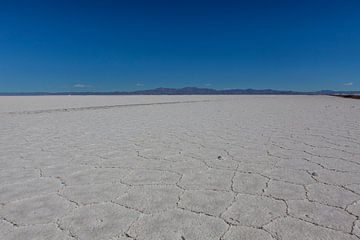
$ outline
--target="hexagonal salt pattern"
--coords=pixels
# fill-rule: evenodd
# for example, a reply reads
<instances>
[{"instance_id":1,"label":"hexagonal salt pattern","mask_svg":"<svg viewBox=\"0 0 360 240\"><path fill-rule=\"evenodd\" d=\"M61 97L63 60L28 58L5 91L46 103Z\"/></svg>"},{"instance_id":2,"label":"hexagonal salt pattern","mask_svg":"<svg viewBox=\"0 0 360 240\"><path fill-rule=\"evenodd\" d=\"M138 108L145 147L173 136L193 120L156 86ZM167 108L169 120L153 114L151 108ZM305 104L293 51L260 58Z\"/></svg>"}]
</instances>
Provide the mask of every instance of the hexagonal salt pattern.
<instances>
[{"instance_id":1,"label":"hexagonal salt pattern","mask_svg":"<svg viewBox=\"0 0 360 240\"><path fill-rule=\"evenodd\" d=\"M48 97L0 97L0 240L42 239L55 240L135 240L155 239L170 240L354 240L360 238L360 101L326 96L178 96Z\"/></svg>"},{"instance_id":2,"label":"hexagonal salt pattern","mask_svg":"<svg viewBox=\"0 0 360 240\"><path fill-rule=\"evenodd\" d=\"M57 219L72 211L74 207L74 204L59 196L55 194L52 194L39 197L30 198L12 202L7 204L0 209L0 215L9 221L10 221L16 225L22 225L39 224L52 223Z\"/></svg>"},{"instance_id":3,"label":"hexagonal salt pattern","mask_svg":"<svg viewBox=\"0 0 360 240\"><path fill-rule=\"evenodd\" d=\"M235 197L235 193L229 192L216 191L208 190L189 190L184 192L184 194L180 198L180 200L177 205L181 208L196 212L203 213L210 215L216 216L220 216L220 214L226 210L227 206L229 206Z\"/></svg>"},{"instance_id":4,"label":"hexagonal salt pattern","mask_svg":"<svg viewBox=\"0 0 360 240\"><path fill-rule=\"evenodd\" d=\"M351 232L352 227L352 223L356 220L356 217L349 214L345 210L320 204L315 202L304 201L295 200L297 201L288 201L289 215L296 217L300 219L320 225L325 226L332 229L347 232Z\"/></svg>"},{"instance_id":5,"label":"hexagonal salt pattern","mask_svg":"<svg viewBox=\"0 0 360 240\"><path fill-rule=\"evenodd\" d=\"M130 228L129 235L135 239L143 240L144 239L207 239L211 240L219 239L226 231L228 227L225 222L218 218L208 216L180 210L170 210L165 212L151 215L144 215Z\"/></svg>"},{"instance_id":6,"label":"hexagonal salt pattern","mask_svg":"<svg viewBox=\"0 0 360 240\"><path fill-rule=\"evenodd\" d=\"M236 199L236 200L223 214L223 218L235 225L249 226L254 227L260 227L281 216L286 216L286 204L282 201L262 196L247 195L239 194Z\"/></svg>"},{"instance_id":7,"label":"hexagonal salt pattern","mask_svg":"<svg viewBox=\"0 0 360 240\"><path fill-rule=\"evenodd\" d=\"M120 235L125 232L138 217L140 215L135 211L115 204L109 203L102 204L98 204L80 207L62 219L59 224L61 229L68 230L72 235L76 236L80 239L99 239L106 238L108 239Z\"/></svg>"},{"instance_id":8,"label":"hexagonal salt pattern","mask_svg":"<svg viewBox=\"0 0 360 240\"><path fill-rule=\"evenodd\" d=\"M103 202L110 201L117 198L126 193L129 188L127 185L121 184L112 184L107 183L103 184L93 184L81 185L69 186L65 188L59 193L63 196L78 204L84 204L99 203Z\"/></svg>"},{"instance_id":9,"label":"hexagonal salt pattern","mask_svg":"<svg viewBox=\"0 0 360 240\"><path fill-rule=\"evenodd\" d=\"M127 207L135 209L143 213L148 213L148 214L166 210L167 209L171 209L175 207L180 195L182 190L175 186L167 185L151 185L149 186L134 186L129 189L126 194L114 200L114 202Z\"/></svg>"},{"instance_id":10,"label":"hexagonal salt pattern","mask_svg":"<svg viewBox=\"0 0 360 240\"><path fill-rule=\"evenodd\" d=\"M337 207L345 207L350 204L354 202L355 200L359 199L359 195L343 188L341 187L326 184L322 184L318 183L319 184L312 184L307 187L308 191L308 197L310 200L318 202L327 205L329 205Z\"/></svg>"},{"instance_id":11,"label":"hexagonal salt pattern","mask_svg":"<svg viewBox=\"0 0 360 240\"><path fill-rule=\"evenodd\" d=\"M315 240L334 239L353 240L358 239L356 236L346 233L340 231L336 231L326 227L322 227L308 222L298 220L290 217L285 218L277 219L264 227L267 230L279 239L286 240Z\"/></svg>"},{"instance_id":12,"label":"hexagonal salt pattern","mask_svg":"<svg viewBox=\"0 0 360 240\"><path fill-rule=\"evenodd\" d=\"M224 235L222 239L227 240L237 240L241 239L248 240L273 240L272 236L267 232L262 229L252 228L253 227L235 226L231 226L227 233Z\"/></svg>"}]
</instances>

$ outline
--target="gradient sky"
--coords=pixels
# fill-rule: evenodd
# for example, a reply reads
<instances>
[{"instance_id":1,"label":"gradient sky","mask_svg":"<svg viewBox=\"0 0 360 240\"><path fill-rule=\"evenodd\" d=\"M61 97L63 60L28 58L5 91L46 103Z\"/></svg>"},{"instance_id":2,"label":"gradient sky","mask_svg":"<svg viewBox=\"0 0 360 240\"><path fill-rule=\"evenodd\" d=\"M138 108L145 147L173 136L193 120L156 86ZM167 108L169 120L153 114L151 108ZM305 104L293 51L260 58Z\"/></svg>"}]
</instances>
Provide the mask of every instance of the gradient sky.
<instances>
[{"instance_id":1,"label":"gradient sky","mask_svg":"<svg viewBox=\"0 0 360 240\"><path fill-rule=\"evenodd\" d=\"M336 90L360 90L360 1L306 1L272 1L268 0L260 1L189 1L185 0L149 1L102 0L96 1L69 1L65 0L53 1L0 1L0 92L59 91L93 91L136 90L160 87L183 87L188 86L207 87L219 89L238 88L305 90L331 89Z\"/></svg>"}]
</instances>

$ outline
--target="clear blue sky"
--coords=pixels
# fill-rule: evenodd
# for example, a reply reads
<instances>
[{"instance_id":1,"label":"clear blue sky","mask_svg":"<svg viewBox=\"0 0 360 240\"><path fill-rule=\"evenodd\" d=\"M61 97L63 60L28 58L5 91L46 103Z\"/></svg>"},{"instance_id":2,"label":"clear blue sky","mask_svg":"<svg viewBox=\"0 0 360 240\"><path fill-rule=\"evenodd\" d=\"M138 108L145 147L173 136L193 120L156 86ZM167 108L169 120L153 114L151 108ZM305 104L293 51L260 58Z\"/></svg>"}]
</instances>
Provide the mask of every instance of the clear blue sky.
<instances>
[{"instance_id":1,"label":"clear blue sky","mask_svg":"<svg viewBox=\"0 0 360 240\"><path fill-rule=\"evenodd\" d=\"M185 0L149 1L104 0L94 1L35 1L0 0L0 92L57 91L102 91L147 89L158 87L183 87L187 86L208 87L219 89L232 88L266 88L296 90L318 90L322 89L345 90L360 90L360 1L306 1L268 1L225 1L189 1Z\"/></svg>"}]
</instances>

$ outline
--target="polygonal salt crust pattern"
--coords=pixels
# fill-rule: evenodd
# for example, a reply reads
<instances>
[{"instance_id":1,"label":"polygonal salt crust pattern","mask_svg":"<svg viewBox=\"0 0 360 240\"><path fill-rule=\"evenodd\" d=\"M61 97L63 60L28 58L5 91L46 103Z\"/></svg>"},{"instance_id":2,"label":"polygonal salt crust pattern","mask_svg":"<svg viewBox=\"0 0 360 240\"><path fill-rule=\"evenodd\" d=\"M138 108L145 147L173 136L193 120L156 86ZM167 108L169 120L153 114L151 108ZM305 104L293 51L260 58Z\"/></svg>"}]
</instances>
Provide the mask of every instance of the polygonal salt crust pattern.
<instances>
[{"instance_id":1,"label":"polygonal salt crust pattern","mask_svg":"<svg viewBox=\"0 0 360 240\"><path fill-rule=\"evenodd\" d=\"M323 96L178 96L48 97L0 98L0 239L10 240L15 239L86 240L91 239L122 240L138 239L205 240L271 239L292 240L352 240L360 238L360 114L359 101Z\"/></svg>"}]
</instances>

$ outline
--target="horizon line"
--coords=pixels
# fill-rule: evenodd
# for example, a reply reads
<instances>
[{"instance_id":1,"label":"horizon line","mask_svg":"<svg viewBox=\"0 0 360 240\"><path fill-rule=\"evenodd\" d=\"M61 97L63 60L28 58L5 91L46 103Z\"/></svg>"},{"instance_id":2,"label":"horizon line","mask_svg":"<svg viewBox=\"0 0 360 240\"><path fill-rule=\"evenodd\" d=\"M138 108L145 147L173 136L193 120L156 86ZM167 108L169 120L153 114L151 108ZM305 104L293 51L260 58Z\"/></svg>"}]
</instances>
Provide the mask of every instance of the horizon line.
<instances>
[{"instance_id":1,"label":"horizon line","mask_svg":"<svg viewBox=\"0 0 360 240\"><path fill-rule=\"evenodd\" d=\"M262 89L258 89L248 88L244 89L238 88L221 89L205 88L193 87L173 88L160 87L156 88L146 89L141 90L125 91L118 90L106 91L41 91L21 92L23 91L15 92L0 92L0 96L24 96L31 95L29 96L44 95L238 95L255 94L284 95L284 94L295 95L303 94L307 95L311 94L315 95L324 94L351 94L353 93L360 94L360 90L325 90L305 91L285 90L269 89L271 88Z\"/></svg>"}]
</instances>

